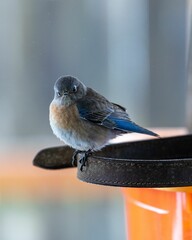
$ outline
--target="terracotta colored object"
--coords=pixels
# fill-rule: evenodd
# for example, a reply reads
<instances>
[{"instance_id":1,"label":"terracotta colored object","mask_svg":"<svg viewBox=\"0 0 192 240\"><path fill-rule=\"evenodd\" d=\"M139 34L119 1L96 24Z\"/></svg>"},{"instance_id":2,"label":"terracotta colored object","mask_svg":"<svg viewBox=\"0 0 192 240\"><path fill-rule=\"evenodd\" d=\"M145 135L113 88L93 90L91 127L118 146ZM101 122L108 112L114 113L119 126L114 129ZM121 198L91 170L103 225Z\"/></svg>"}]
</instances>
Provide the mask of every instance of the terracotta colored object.
<instances>
[{"instance_id":1,"label":"terracotta colored object","mask_svg":"<svg viewBox=\"0 0 192 240\"><path fill-rule=\"evenodd\" d=\"M127 230L127 240L162 240L188 240L192 239L192 187L183 188L152 189L121 188L123 193L125 201L125 210Z\"/></svg>"}]
</instances>

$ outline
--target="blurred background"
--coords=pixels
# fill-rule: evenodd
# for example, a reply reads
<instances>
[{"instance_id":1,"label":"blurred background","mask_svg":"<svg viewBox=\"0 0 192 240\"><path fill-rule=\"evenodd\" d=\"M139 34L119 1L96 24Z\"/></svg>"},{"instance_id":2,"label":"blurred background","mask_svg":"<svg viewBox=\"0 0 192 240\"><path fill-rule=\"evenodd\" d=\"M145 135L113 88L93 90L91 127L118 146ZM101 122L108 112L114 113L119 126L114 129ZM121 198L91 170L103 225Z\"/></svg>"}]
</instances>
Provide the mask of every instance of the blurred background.
<instances>
[{"instance_id":1,"label":"blurred background","mask_svg":"<svg viewBox=\"0 0 192 240\"><path fill-rule=\"evenodd\" d=\"M42 240L79 239L90 240L103 239L107 240L125 239L125 228L123 208L123 200L119 188L114 188L90 185L76 180L76 170L50 171L38 169L32 166L33 157L41 149L47 147L63 144L54 137L49 126L48 113L49 105L53 97L53 86L56 79L62 75L73 75L111 100L126 107L132 119L145 127L187 127L191 130L192 122L192 115L191 106L192 102L191 63L192 56L191 45L191 0L84 0L79 1L71 0L0 0L0 107L1 111L0 124L0 240Z\"/></svg>"}]
</instances>

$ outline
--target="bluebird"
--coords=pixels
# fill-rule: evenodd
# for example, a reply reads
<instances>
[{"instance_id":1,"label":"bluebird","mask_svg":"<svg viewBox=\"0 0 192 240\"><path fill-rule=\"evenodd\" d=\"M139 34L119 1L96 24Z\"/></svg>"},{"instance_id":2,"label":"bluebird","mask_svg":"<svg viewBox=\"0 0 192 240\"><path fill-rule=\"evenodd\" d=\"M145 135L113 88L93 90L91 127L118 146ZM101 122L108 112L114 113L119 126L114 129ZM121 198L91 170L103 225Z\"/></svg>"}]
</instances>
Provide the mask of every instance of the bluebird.
<instances>
[{"instance_id":1,"label":"bluebird","mask_svg":"<svg viewBox=\"0 0 192 240\"><path fill-rule=\"evenodd\" d=\"M132 132L151 135L152 136L158 136L157 134L134 123L130 118L125 108L117 104L111 102L91 88L87 87L80 81L76 78L71 76L60 77L55 83L54 88L54 98L50 105L49 117L50 121L50 125L55 135L66 144L70 146L76 150L72 160L77 161L76 157L79 152L84 153L84 157L80 160L81 166L81 171L85 164L87 156L93 152L101 149L107 145L111 139L113 139L120 135Z\"/></svg>"}]
</instances>

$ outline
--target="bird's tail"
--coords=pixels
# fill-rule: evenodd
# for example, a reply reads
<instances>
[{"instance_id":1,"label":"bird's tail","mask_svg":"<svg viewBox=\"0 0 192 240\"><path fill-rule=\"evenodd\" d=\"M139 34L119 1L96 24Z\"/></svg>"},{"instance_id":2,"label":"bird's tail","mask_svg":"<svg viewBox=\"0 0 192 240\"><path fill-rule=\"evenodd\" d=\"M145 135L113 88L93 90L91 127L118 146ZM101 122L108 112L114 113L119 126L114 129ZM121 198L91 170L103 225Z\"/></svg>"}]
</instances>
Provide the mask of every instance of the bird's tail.
<instances>
[{"instance_id":1,"label":"bird's tail","mask_svg":"<svg viewBox=\"0 0 192 240\"><path fill-rule=\"evenodd\" d=\"M157 137L159 137L159 135L155 133L154 132L142 127L131 121L119 121L117 125L118 126L118 130L120 130L126 132L133 132L149 135Z\"/></svg>"}]
</instances>

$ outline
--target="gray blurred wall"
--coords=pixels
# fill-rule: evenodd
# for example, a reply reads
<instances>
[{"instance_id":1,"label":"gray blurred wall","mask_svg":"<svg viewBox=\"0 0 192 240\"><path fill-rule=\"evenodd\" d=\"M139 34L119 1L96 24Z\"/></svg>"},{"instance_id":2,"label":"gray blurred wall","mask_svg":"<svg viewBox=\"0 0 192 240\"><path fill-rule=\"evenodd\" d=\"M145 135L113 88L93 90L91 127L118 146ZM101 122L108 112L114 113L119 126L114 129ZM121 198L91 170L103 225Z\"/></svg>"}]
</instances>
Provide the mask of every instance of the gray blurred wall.
<instances>
[{"instance_id":1,"label":"gray blurred wall","mask_svg":"<svg viewBox=\"0 0 192 240\"><path fill-rule=\"evenodd\" d=\"M98 1L88 0L76 1L72 0L58 1L46 0L42 1L36 0L32 1L26 0L1 0L0 5L0 50L1 54L0 61L0 106L1 110L0 127L0 137L3 141L19 137L43 135L52 135L48 120L48 107L53 95L53 83L61 75L70 74L76 76L86 84L92 87L113 101L123 105L127 108L133 120L148 127L167 126L171 127L184 126L186 122L186 97L187 87L186 64L186 34L187 24L186 20L188 1L178 0L130 0Z\"/></svg>"}]
</instances>

